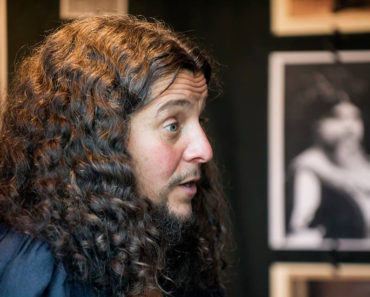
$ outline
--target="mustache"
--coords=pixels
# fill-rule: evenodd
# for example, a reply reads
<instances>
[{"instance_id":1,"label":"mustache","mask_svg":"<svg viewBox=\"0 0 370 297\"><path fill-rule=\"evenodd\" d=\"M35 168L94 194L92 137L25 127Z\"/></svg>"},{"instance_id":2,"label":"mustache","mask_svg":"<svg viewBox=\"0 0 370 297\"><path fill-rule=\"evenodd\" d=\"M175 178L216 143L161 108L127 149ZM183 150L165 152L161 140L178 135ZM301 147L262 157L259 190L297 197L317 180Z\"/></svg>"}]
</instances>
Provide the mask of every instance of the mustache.
<instances>
[{"instance_id":1,"label":"mustache","mask_svg":"<svg viewBox=\"0 0 370 297\"><path fill-rule=\"evenodd\" d=\"M201 177L201 173L200 168L195 168L183 173L178 175L171 178L168 183L160 192L159 196L163 198L168 196L172 189L174 188L185 181L186 179L199 178ZM161 199L164 200L166 199Z\"/></svg>"},{"instance_id":2,"label":"mustache","mask_svg":"<svg viewBox=\"0 0 370 297\"><path fill-rule=\"evenodd\" d=\"M168 189L171 189L175 187L183 182L187 179L195 178L199 179L201 174L199 168L195 168L191 170L182 174L175 176L170 180L167 186Z\"/></svg>"}]
</instances>

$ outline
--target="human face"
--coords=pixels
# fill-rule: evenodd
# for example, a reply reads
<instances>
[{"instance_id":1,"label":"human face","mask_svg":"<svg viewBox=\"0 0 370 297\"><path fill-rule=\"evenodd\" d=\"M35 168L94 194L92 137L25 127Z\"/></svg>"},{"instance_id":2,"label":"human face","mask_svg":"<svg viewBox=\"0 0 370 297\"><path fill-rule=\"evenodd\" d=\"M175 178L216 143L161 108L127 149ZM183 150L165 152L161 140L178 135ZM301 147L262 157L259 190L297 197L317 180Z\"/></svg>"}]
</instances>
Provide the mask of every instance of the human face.
<instances>
[{"instance_id":1,"label":"human face","mask_svg":"<svg viewBox=\"0 0 370 297\"><path fill-rule=\"evenodd\" d=\"M133 114L130 121L130 131L128 141L128 148L133 160L133 168L137 178L139 194L146 196L156 205L166 205L169 213L182 221L190 218L192 213L192 200L197 192L197 182L200 178L200 165L211 160L213 155L211 146L201 124L201 115L204 108L207 95L207 85L203 74L194 74L189 71L181 70L174 81L170 86L173 75L162 78L155 82L151 89L151 101L141 109Z\"/></svg>"},{"instance_id":2,"label":"human face","mask_svg":"<svg viewBox=\"0 0 370 297\"><path fill-rule=\"evenodd\" d=\"M319 134L321 138L325 143L333 145L337 144L341 142L361 142L363 135L363 124L360 111L356 106L348 102L342 102L334 106L332 112L332 116L326 117L319 122Z\"/></svg>"}]
</instances>

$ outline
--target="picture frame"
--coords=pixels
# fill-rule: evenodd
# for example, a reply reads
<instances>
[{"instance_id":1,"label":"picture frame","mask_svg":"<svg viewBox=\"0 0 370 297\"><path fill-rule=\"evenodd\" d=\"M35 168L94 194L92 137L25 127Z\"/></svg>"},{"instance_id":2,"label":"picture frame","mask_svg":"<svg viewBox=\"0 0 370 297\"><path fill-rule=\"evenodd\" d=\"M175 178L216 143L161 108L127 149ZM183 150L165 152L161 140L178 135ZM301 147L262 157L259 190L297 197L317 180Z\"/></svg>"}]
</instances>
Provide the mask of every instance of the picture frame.
<instances>
[{"instance_id":1,"label":"picture frame","mask_svg":"<svg viewBox=\"0 0 370 297\"><path fill-rule=\"evenodd\" d=\"M128 13L128 0L72 0L60 0L60 19L72 19L84 17L90 17L98 15L123 15Z\"/></svg>"},{"instance_id":2,"label":"picture frame","mask_svg":"<svg viewBox=\"0 0 370 297\"><path fill-rule=\"evenodd\" d=\"M361 33L370 32L370 1L366 0L352 1L354 0L323 0L319 1L315 0L271 0L271 32L277 36L290 36L313 35L326 35L331 34L337 31L343 33Z\"/></svg>"},{"instance_id":3,"label":"picture frame","mask_svg":"<svg viewBox=\"0 0 370 297\"><path fill-rule=\"evenodd\" d=\"M325 51L311 52L272 52L269 58L269 71L268 136L269 140L268 157L268 207L269 221L268 240L270 248L276 250L368 250L370 246L370 239L368 231L370 227L369 213L370 205L357 199L357 193L351 196L352 191L362 192L362 187L358 182L358 176L331 161L331 155L327 151L328 144L317 142L317 126L323 114L336 106L333 102L325 102L333 99L338 100L337 95L351 97L348 104L341 105L360 114L353 119L359 133L357 141L359 149L366 158L364 162L368 168L367 156L370 150L370 109L370 90L368 84L370 77L370 51L342 51L335 53ZM311 174L310 186L296 186L305 170ZM358 199L370 201L367 194ZM353 187L350 191L346 184L354 182ZM301 233L296 230L297 226L303 226ZM366 178L368 170L359 177ZM340 94L329 94L341 90ZM310 226L314 221L316 226ZM342 131L338 128L336 133ZM333 191L328 194L328 189Z\"/></svg>"},{"instance_id":4,"label":"picture frame","mask_svg":"<svg viewBox=\"0 0 370 297\"><path fill-rule=\"evenodd\" d=\"M7 56L8 49L7 48L7 15L6 0L0 0L0 97L2 101L5 96L6 96L7 90L7 69L8 65Z\"/></svg>"},{"instance_id":5,"label":"picture frame","mask_svg":"<svg viewBox=\"0 0 370 297\"><path fill-rule=\"evenodd\" d=\"M337 266L327 263L285 263L279 262L271 265L269 274L270 280L270 297L346 297L350 295L352 297L358 297L369 296L370 292L370 264L340 264Z\"/></svg>"}]
</instances>

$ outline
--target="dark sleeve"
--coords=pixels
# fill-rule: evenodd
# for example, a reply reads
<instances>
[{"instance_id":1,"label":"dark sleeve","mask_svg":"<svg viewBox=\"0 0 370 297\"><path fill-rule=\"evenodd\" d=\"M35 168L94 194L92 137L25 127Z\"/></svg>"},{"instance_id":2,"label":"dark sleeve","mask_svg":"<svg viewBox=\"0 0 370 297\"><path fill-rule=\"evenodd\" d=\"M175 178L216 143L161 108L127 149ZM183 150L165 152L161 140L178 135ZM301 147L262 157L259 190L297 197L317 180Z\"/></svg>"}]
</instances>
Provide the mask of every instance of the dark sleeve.
<instances>
[{"instance_id":1,"label":"dark sleeve","mask_svg":"<svg viewBox=\"0 0 370 297\"><path fill-rule=\"evenodd\" d=\"M70 289L67 285L65 272L63 266L57 264L51 252L46 244L29 236L24 235L6 228L0 225L0 287L1 297L70 297Z\"/></svg>"}]
</instances>

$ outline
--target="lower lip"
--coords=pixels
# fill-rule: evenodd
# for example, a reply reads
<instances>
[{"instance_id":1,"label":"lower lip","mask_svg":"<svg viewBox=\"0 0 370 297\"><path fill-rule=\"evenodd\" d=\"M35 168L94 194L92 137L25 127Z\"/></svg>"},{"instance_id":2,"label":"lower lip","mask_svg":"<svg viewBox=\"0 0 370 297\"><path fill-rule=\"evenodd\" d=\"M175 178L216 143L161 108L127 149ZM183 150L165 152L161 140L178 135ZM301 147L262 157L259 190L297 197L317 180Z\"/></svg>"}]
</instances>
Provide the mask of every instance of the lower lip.
<instances>
[{"instance_id":1,"label":"lower lip","mask_svg":"<svg viewBox=\"0 0 370 297\"><path fill-rule=\"evenodd\" d=\"M179 185L180 188L188 194L188 195L193 196L197 193L197 188L196 183L195 185L194 183L189 186Z\"/></svg>"}]
</instances>

